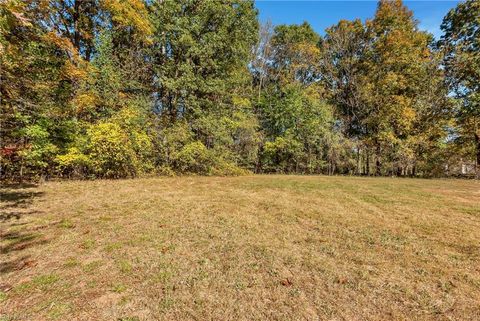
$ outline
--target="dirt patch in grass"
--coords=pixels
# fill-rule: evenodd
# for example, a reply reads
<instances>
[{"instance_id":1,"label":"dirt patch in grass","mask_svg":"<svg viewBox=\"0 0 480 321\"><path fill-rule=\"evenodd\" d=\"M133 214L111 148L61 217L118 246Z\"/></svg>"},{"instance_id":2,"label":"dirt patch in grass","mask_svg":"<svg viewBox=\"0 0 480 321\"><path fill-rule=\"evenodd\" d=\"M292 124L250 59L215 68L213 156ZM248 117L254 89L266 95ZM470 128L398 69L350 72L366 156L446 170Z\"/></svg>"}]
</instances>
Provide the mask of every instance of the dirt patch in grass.
<instances>
[{"instance_id":1,"label":"dirt patch in grass","mask_svg":"<svg viewBox=\"0 0 480 321\"><path fill-rule=\"evenodd\" d=\"M199 177L161 178L109 181L53 182L37 186L5 186L1 193L0 236L0 320L406 320L480 320L480 184L474 181L331 177L319 176L250 176L226 178Z\"/></svg>"}]
</instances>

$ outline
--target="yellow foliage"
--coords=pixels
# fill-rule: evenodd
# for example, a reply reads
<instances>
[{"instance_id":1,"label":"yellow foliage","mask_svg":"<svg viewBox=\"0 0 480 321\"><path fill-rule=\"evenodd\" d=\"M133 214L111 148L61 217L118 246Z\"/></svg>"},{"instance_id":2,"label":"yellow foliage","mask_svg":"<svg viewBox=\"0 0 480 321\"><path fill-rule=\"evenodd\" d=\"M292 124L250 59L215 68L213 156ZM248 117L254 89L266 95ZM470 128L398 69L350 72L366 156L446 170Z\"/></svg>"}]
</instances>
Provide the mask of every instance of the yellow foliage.
<instances>
[{"instance_id":1,"label":"yellow foliage","mask_svg":"<svg viewBox=\"0 0 480 321\"><path fill-rule=\"evenodd\" d=\"M402 118L407 122L412 122L415 120L416 116L416 112L413 108L409 107L407 107L403 109L402 114Z\"/></svg>"},{"instance_id":2,"label":"yellow foliage","mask_svg":"<svg viewBox=\"0 0 480 321\"><path fill-rule=\"evenodd\" d=\"M383 131L378 135L379 141L385 142L391 144L393 144L398 143L399 139L396 136L392 131Z\"/></svg>"},{"instance_id":3,"label":"yellow foliage","mask_svg":"<svg viewBox=\"0 0 480 321\"><path fill-rule=\"evenodd\" d=\"M6 1L5 3L1 2L0 5L5 9L14 17L15 17L16 23L23 26L28 27L32 26L30 19L26 18L23 13L25 9L26 4L22 2L18 1L14 1L10 0L11 1Z\"/></svg>"},{"instance_id":4,"label":"yellow foliage","mask_svg":"<svg viewBox=\"0 0 480 321\"><path fill-rule=\"evenodd\" d=\"M303 42L296 45L295 48L298 52L301 52L304 57L307 58L315 58L319 56L320 52L320 48L316 45L309 42Z\"/></svg>"},{"instance_id":5,"label":"yellow foliage","mask_svg":"<svg viewBox=\"0 0 480 321\"><path fill-rule=\"evenodd\" d=\"M293 46L293 50L296 54L296 58L292 62L292 71L300 69L307 69L311 68L313 60L314 62L320 54L320 49L314 44L307 42L303 42Z\"/></svg>"},{"instance_id":6,"label":"yellow foliage","mask_svg":"<svg viewBox=\"0 0 480 321\"><path fill-rule=\"evenodd\" d=\"M73 64L70 60L67 60L64 65L62 69L62 73L63 75L66 79L75 80L81 80L86 78L89 72L87 63L86 62L78 64L78 65Z\"/></svg>"},{"instance_id":7,"label":"yellow foliage","mask_svg":"<svg viewBox=\"0 0 480 321\"><path fill-rule=\"evenodd\" d=\"M59 167L62 169L69 167L73 167L81 165L85 165L89 164L90 160L88 156L84 154L76 147L73 147L69 148L66 154L60 155L55 156L55 160Z\"/></svg>"},{"instance_id":8,"label":"yellow foliage","mask_svg":"<svg viewBox=\"0 0 480 321\"><path fill-rule=\"evenodd\" d=\"M128 95L122 92L118 92L120 93L118 95L120 99L128 99L129 97Z\"/></svg>"},{"instance_id":9,"label":"yellow foliage","mask_svg":"<svg viewBox=\"0 0 480 321\"><path fill-rule=\"evenodd\" d=\"M94 94L87 92L79 94L73 99L73 101L72 102L77 112L80 113L85 112L83 111L94 109L98 100L98 99Z\"/></svg>"},{"instance_id":10,"label":"yellow foliage","mask_svg":"<svg viewBox=\"0 0 480 321\"><path fill-rule=\"evenodd\" d=\"M67 52L71 57L75 57L78 55L77 51L69 39L62 37L55 33L55 32L52 31L47 33L43 36L43 40L48 43L50 43L63 50Z\"/></svg>"},{"instance_id":11,"label":"yellow foliage","mask_svg":"<svg viewBox=\"0 0 480 321\"><path fill-rule=\"evenodd\" d=\"M323 89L322 85L318 83L319 84L313 84L309 86L305 89L305 94L307 98L313 101L317 100L321 100L322 93L322 89Z\"/></svg>"},{"instance_id":12,"label":"yellow foliage","mask_svg":"<svg viewBox=\"0 0 480 321\"><path fill-rule=\"evenodd\" d=\"M123 27L127 26L132 27L138 31L140 35L147 37L153 33L153 29L148 18L148 12L143 1L139 0L122 1L120 0L103 0L102 6L111 13L113 22Z\"/></svg>"},{"instance_id":13,"label":"yellow foliage","mask_svg":"<svg viewBox=\"0 0 480 321\"><path fill-rule=\"evenodd\" d=\"M232 101L235 106L246 107L252 106L251 105L250 99L242 97L235 95L234 97L233 95Z\"/></svg>"}]
</instances>

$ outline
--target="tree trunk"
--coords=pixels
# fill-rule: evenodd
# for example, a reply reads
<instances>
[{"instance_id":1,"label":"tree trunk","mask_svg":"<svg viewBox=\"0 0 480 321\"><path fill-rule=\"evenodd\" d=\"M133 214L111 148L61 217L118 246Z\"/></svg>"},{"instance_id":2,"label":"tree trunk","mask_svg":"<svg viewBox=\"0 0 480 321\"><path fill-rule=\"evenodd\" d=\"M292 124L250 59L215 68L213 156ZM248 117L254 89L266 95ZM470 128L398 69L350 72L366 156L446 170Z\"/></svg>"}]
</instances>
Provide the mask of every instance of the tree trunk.
<instances>
[{"instance_id":1,"label":"tree trunk","mask_svg":"<svg viewBox=\"0 0 480 321\"><path fill-rule=\"evenodd\" d=\"M255 165L255 173L258 174L262 172L262 157L261 159L263 152L263 145L260 145L259 150L257 154L257 161Z\"/></svg>"},{"instance_id":2,"label":"tree trunk","mask_svg":"<svg viewBox=\"0 0 480 321\"><path fill-rule=\"evenodd\" d=\"M366 152L366 171L365 171L367 176L370 176L370 157L369 150L367 147Z\"/></svg>"},{"instance_id":3,"label":"tree trunk","mask_svg":"<svg viewBox=\"0 0 480 321\"><path fill-rule=\"evenodd\" d=\"M91 46L87 46L85 53L85 59L86 61L90 61L91 59L91 57L93 49Z\"/></svg>"},{"instance_id":4,"label":"tree trunk","mask_svg":"<svg viewBox=\"0 0 480 321\"><path fill-rule=\"evenodd\" d=\"M403 169L400 165L398 168L397 166L397 176L399 177L403 176Z\"/></svg>"},{"instance_id":5,"label":"tree trunk","mask_svg":"<svg viewBox=\"0 0 480 321\"><path fill-rule=\"evenodd\" d=\"M80 10L80 1L76 0L74 3L74 8L72 18L73 19L74 31L73 30L74 35L73 44L76 49L80 54L80 32L79 28Z\"/></svg>"},{"instance_id":6,"label":"tree trunk","mask_svg":"<svg viewBox=\"0 0 480 321\"><path fill-rule=\"evenodd\" d=\"M23 157L21 162L20 169L20 175L19 179L20 183L23 183L23 170L24 172Z\"/></svg>"},{"instance_id":7,"label":"tree trunk","mask_svg":"<svg viewBox=\"0 0 480 321\"><path fill-rule=\"evenodd\" d=\"M376 176L380 176L381 174L381 166L380 155L381 149L379 144L377 142L376 153L376 167L375 174Z\"/></svg>"},{"instance_id":8,"label":"tree trunk","mask_svg":"<svg viewBox=\"0 0 480 321\"><path fill-rule=\"evenodd\" d=\"M475 133L475 137L476 153L476 163L475 165L476 179L480 179L480 133L476 132L478 133Z\"/></svg>"},{"instance_id":9,"label":"tree trunk","mask_svg":"<svg viewBox=\"0 0 480 321\"><path fill-rule=\"evenodd\" d=\"M356 163L357 163L356 166L356 175L359 175L361 173L360 160L360 150L361 150L359 146L357 146Z\"/></svg>"}]
</instances>

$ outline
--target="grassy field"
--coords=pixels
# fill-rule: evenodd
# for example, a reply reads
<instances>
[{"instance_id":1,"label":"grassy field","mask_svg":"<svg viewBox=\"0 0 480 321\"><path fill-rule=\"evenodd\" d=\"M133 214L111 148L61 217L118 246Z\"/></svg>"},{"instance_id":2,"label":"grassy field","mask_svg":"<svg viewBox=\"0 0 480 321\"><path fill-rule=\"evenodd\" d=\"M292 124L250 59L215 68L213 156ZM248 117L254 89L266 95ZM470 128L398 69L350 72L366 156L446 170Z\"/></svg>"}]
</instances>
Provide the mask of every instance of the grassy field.
<instances>
[{"instance_id":1,"label":"grassy field","mask_svg":"<svg viewBox=\"0 0 480 321\"><path fill-rule=\"evenodd\" d=\"M389 320L480 320L480 184L474 181L373 178L277 176L249 176L226 178L199 177L159 178L114 181L52 182L38 186L8 186L3 188L0 219L1 252L0 269L0 320Z\"/></svg>"}]
</instances>

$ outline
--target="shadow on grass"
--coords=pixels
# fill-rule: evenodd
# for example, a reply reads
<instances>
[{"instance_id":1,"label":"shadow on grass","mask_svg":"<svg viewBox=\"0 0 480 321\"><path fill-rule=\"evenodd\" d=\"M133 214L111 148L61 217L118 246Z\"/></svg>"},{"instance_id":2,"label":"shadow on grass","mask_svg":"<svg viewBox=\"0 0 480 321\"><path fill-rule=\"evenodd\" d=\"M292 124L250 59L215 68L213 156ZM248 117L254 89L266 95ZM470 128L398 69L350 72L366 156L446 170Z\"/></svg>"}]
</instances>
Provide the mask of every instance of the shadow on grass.
<instances>
[{"instance_id":1,"label":"shadow on grass","mask_svg":"<svg viewBox=\"0 0 480 321\"><path fill-rule=\"evenodd\" d=\"M15 271L17 271L36 265L36 261L31 259L29 255L25 256L23 256L9 261L1 262L0 265L0 275Z\"/></svg>"},{"instance_id":2,"label":"shadow on grass","mask_svg":"<svg viewBox=\"0 0 480 321\"><path fill-rule=\"evenodd\" d=\"M32 246L44 244L48 242L44 237L43 239L41 234L33 232L20 232L14 231L16 232L8 232L1 235L2 240L7 241L8 244L0 248L0 253L5 254L15 251L19 251L27 248Z\"/></svg>"},{"instance_id":3,"label":"shadow on grass","mask_svg":"<svg viewBox=\"0 0 480 321\"><path fill-rule=\"evenodd\" d=\"M13 231L0 234L1 241L6 243L6 245L0 247L0 255L16 252L19 254L24 250L28 248L45 244L49 242L49 240L39 233L26 231ZM19 270L35 265L35 261L30 259L30 256L24 256L13 258L8 261L0 262L0 275L3 274Z\"/></svg>"},{"instance_id":4,"label":"shadow on grass","mask_svg":"<svg viewBox=\"0 0 480 321\"><path fill-rule=\"evenodd\" d=\"M2 183L0 190L0 223L13 227L21 227L17 230L13 231L4 231L0 224L0 241L1 241L0 252L0 256L12 253L17 253L8 259L6 255L4 260L0 260L0 275L30 267L36 264L28 255L21 254L24 249L41 245L48 242L44 235L36 231L42 227L33 229L27 228L28 222L26 221L12 222L15 220L19 220L23 217L39 214L40 211L29 208L35 199L40 197L45 193L36 191L30 189L37 186L32 184L6 184Z\"/></svg>"},{"instance_id":5,"label":"shadow on grass","mask_svg":"<svg viewBox=\"0 0 480 321\"><path fill-rule=\"evenodd\" d=\"M25 211L26 207L32 203L34 199L40 197L45 193L25 190L22 190L27 187L32 187L36 185L28 185L22 184L20 185L2 185L2 188L0 190L0 199L1 203L0 208L0 222L4 222L13 219L20 219L24 215L30 215L38 213L38 211Z\"/></svg>"},{"instance_id":6,"label":"shadow on grass","mask_svg":"<svg viewBox=\"0 0 480 321\"><path fill-rule=\"evenodd\" d=\"M20 189L33 188L38 187L38 185L33 183L15 183L1 182L1 188L4 189Z\"/></svg>"}]
</instances>

